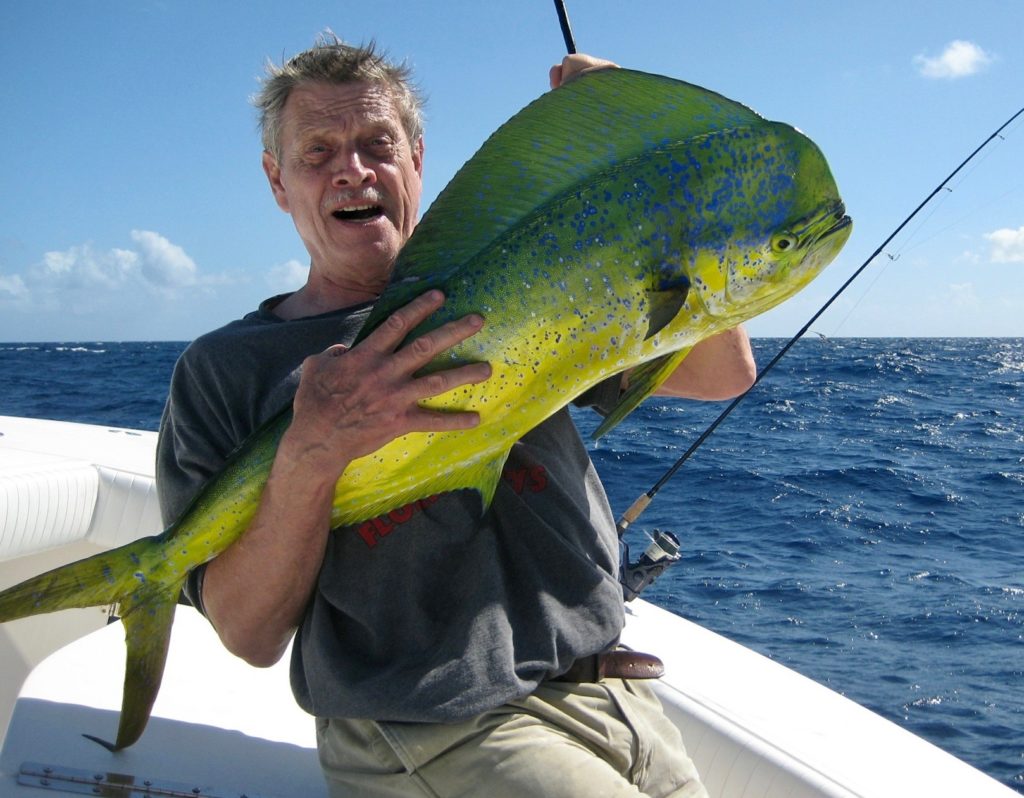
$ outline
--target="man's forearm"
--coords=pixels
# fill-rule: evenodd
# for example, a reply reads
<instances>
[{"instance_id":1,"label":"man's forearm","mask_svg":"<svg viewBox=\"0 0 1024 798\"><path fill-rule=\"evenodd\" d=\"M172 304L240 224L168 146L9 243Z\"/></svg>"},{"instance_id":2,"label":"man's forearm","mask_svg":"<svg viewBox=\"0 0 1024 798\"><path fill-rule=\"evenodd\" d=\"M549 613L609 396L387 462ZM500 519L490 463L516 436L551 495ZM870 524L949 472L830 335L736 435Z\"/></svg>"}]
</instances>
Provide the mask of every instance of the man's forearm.
<instances>
[{"instance_id":1,"label":"man's forearm","mask_svg":"<svg viewBox=\"0 0 1024 798\"><path fill-rule=\"evenodd\" d=\"M331 506L335 483L323 470L311 469L299 447L290 447L287 434L283 439L263 493L258 511L244 535L208 565L203 582L203 603L208 616L228 650L256 666L270 666L280 659L301 620L318 576L329 534Z\"/></svg>"},{"instance_id":2,"label":"man's forearm","mask_svg":"<svg viewBox=\"0 0 1024 798\"><path fill-rule=\"evenodd\" d=\"M475 314L447 323L405 344L406 335L444 303L440 291L430 291L397 311L352 349L338 345L305 359L293 404L292 422L281 441L256 516L245 533L207 566L201 594L207 614L228 650L256 665L271 665L279 659L302 618L315 586L330 534L334 489L349 462L372 453L395 438L413 432L439 432L469 428L480 422L476 412L446 412L422 406L420 401L490 377L488 363L473 363L418 376L419 370L437 355L478 332L485 320Z\"/></svg>"},{"instance_id":3,"label":"man's forearm","mask_svg":"<svg viewBox=\"0 0 1024 798\"><path fill-rule=\"evenodd\" d=\"M658 389L657 395L714 401L733 398L748 389L756 377L756 368L747 333L741 325L708 338L696 344L677 369Z\"/></svg>"}]
</instances>

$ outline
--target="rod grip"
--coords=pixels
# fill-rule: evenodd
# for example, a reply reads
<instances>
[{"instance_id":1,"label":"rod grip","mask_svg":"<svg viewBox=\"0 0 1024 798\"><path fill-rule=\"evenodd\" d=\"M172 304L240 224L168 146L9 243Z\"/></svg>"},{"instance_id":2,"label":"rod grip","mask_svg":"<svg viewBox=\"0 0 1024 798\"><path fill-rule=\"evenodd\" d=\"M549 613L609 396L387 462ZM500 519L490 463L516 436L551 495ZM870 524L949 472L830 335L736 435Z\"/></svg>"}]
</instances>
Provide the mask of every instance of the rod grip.
<instances>
[{"instance_id":1,"label":"rod grip","mask_svg":"<svg viewBox=\"0 0 1024 798\"><path fill-rule=\"evenodd\" d=\"M630 524L634 522L647 507L650 503L653 497L645 493L640 495L630 507L623 513L618 522L617 526L620 536Z\"/></svg>"}]
</instances>

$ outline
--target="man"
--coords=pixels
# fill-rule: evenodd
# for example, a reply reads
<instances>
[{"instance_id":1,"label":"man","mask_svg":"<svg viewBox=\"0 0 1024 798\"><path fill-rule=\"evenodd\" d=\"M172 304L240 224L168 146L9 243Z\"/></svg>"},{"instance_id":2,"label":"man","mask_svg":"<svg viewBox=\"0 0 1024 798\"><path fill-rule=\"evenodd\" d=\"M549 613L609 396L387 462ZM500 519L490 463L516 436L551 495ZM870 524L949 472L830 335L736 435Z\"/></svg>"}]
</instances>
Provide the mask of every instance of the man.
<instances>
[{"instance_id":1,"label":"man","mask_svg":"<svg viewBox=\"0 0 1024 798\"><path fill-rule=\"evenodd\" d=\"M292 686L299 704L316 717L321 761L332 795L541 795L705 795L680 740L647 685L631 680L578 676L579 666L616 645L623 621L614 524L603 490L566 410L517 442L491 507L481 518L478 499L466 490L430 497L356 527L329 530L331 497L348 464L407 432L462 429L477 424L476 413L431 413L417 402L490 376L488 364L473 364L417 378L415 373L434 356L479 331L486 320L472 314L403 345L407 333L445 301L432 290L402 308L357 346L350 346L418 218L424 151L418 102L405 68L390 64L369 48L353 48L328 37L270 74L256 102L262 114L264 168L279 208L290 214L312 261L308 281L294 293L265 301L257 311L193 342L176 367L158 445L158 483L164 516L173 519L243 439L291 401L294 420L281 440L255 519L240 540L189 578L188 596L213 624L228 649L255 665L267 666L280 659L293 635ZM699 345L661 390L680 397L725 398L747 388L754 374L747 336L738 328ZM614 66L585 56L573 56L551 70L552 88L588 69ZM591 392L588 402L613 401L620 387L610 383Z\"/></svg>"}]
</instances>

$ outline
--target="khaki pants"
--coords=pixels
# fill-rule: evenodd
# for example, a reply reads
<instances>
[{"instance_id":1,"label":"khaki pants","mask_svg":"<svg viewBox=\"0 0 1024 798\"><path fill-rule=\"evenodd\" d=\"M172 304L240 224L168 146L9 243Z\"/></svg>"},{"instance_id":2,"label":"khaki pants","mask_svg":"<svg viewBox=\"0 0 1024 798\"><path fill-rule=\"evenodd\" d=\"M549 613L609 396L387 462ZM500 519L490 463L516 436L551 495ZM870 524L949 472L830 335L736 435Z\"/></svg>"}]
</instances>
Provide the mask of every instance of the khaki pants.
<instances>
[{"instance_id":1,"label":"khaki pants","mask_svg":"<svg viewBox=\"0 0 1024 798\"><path fill-rule=\"evenodd\" d=\"M607 679L597 683L544 683L535 693L470 720L454 724L419 724L337 719L317 719L319 755L332 798L395 798L402 796L508 798L589 798L655 796L662 798L707 797L675 727L669 722L648 683Z\"/></svg>"}]
</instances>

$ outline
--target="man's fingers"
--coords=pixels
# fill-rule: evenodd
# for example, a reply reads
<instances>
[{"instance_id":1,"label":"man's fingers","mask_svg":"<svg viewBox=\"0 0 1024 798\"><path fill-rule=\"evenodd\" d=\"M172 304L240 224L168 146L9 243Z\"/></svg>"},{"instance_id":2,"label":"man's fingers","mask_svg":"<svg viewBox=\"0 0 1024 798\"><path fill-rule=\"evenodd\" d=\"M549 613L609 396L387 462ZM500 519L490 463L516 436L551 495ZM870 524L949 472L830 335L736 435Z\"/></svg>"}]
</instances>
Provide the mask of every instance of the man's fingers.
<instances>
[{"instance_id":1,"label":"man's fingers","mask_svg":"<svg viewBox=\"0 0 1024 798\"><path fill-rule=\"evenodd\" d=\"M414 423L417 432L438 432L471 429L479 425L480 421L479 413L472 411L448 412L426 408L419 408L416 412L416 419Z\"/></svg>"},{"instance_id":2,"label":"man's fingers","mask_svg":"<svg viewBox=\"0 0 1024 798\"><path fill-rule=\"evenodd\" d=\"M468 429L480 423L477 412L435 407L424 407L421 403L463 387L485 381L491 376L491 366L485 362L440 367L425 374L420 371L439 355L478 332L484 325L484 317L473 313L410 339L410 333L444 304L442 291L433 290L413 300L396 311L363 341L350 349L340 345L329 347L319 356L307 362L300 388L302 406L316 409L333 418L330 429L347 437L344 446L355 456L361 456L406 433Z\"/></svg>"},{"instance_id":3,"label":"man's fingers","mask_svg":"<svg viewBox=\"0 0 1024 798\"><path fill-rule=\"evenodd\" d=\"M398 347L405 338L414 328L442 306L444 302L444 294L438 290L431 290L413 300L390 315L366 340L375 342L382 349L393 350Z\"/></svg>"},{"instance_id":4,"label":"man's fingers","mask_svg":"<svg viewBox=\"0 0 1024 798\"><path fill-rule=\"evenodd\" d=\"M481 330L485 323L483 317L477 314L470 315L445 324L440 327L412 340L396 354L404 368L414 371L426 364L436 356L467 339Z\"/></svg>"},{"instance_id":5,"label":"man's fingers","mask_svg":"<svg viewBox=\"0 0 1024 798\"><path fill-rule=\"evenodd\" d=\"M615 68L619 65L609 60L594 57L586 54L572 54L563 58L562 62L551 67L549 71L549 83L552 89L565 84L587 72L609 68Z\"/></svg>"},{"instance_id":6,"label":"man's fingers","mask_svg":"<svg viewBox=\"0 0 1024 798\"><path fill-rule=\"evenodd\" d=\"M475 363L424 376L415 381L418 388L420 399L428 399L445 393L463 386L484 382L491 376L492 370L489 363ZM416 404L410 415L410 422L418 432L431 432L470 429L480 425L479 412L463 410L454 411L425 407L421 404Z\"/></svg>"},{"instance_id":7,"label":"man's fingers","mask_svg":"<svg viewBox=\"0 0 1024 798\"><path fill-rule=\"evenodd\" d=\"M437 396L459 387L484 382L491 376L492 370L489 363L474 363L463 366L436 372L416 379L414 383L414 389L417 400Z\"/></svg>"},{"instance_id":8,"label":"man's fingers","mask_svg":"<svg viewBox=\"0 0 1024 798\"><path fill-rule=\"evenodd\" d=\"M397 356L396 365L408 373L417 370L439 354L470 337L483 327L484 319L478 314L473 314L445 324L410 341L399 349L411 331L444 305L444 294L437 289L427 292L396 311L376 330L363 343L382 354L394 352Z\"/></svg>"}]
</instances>

